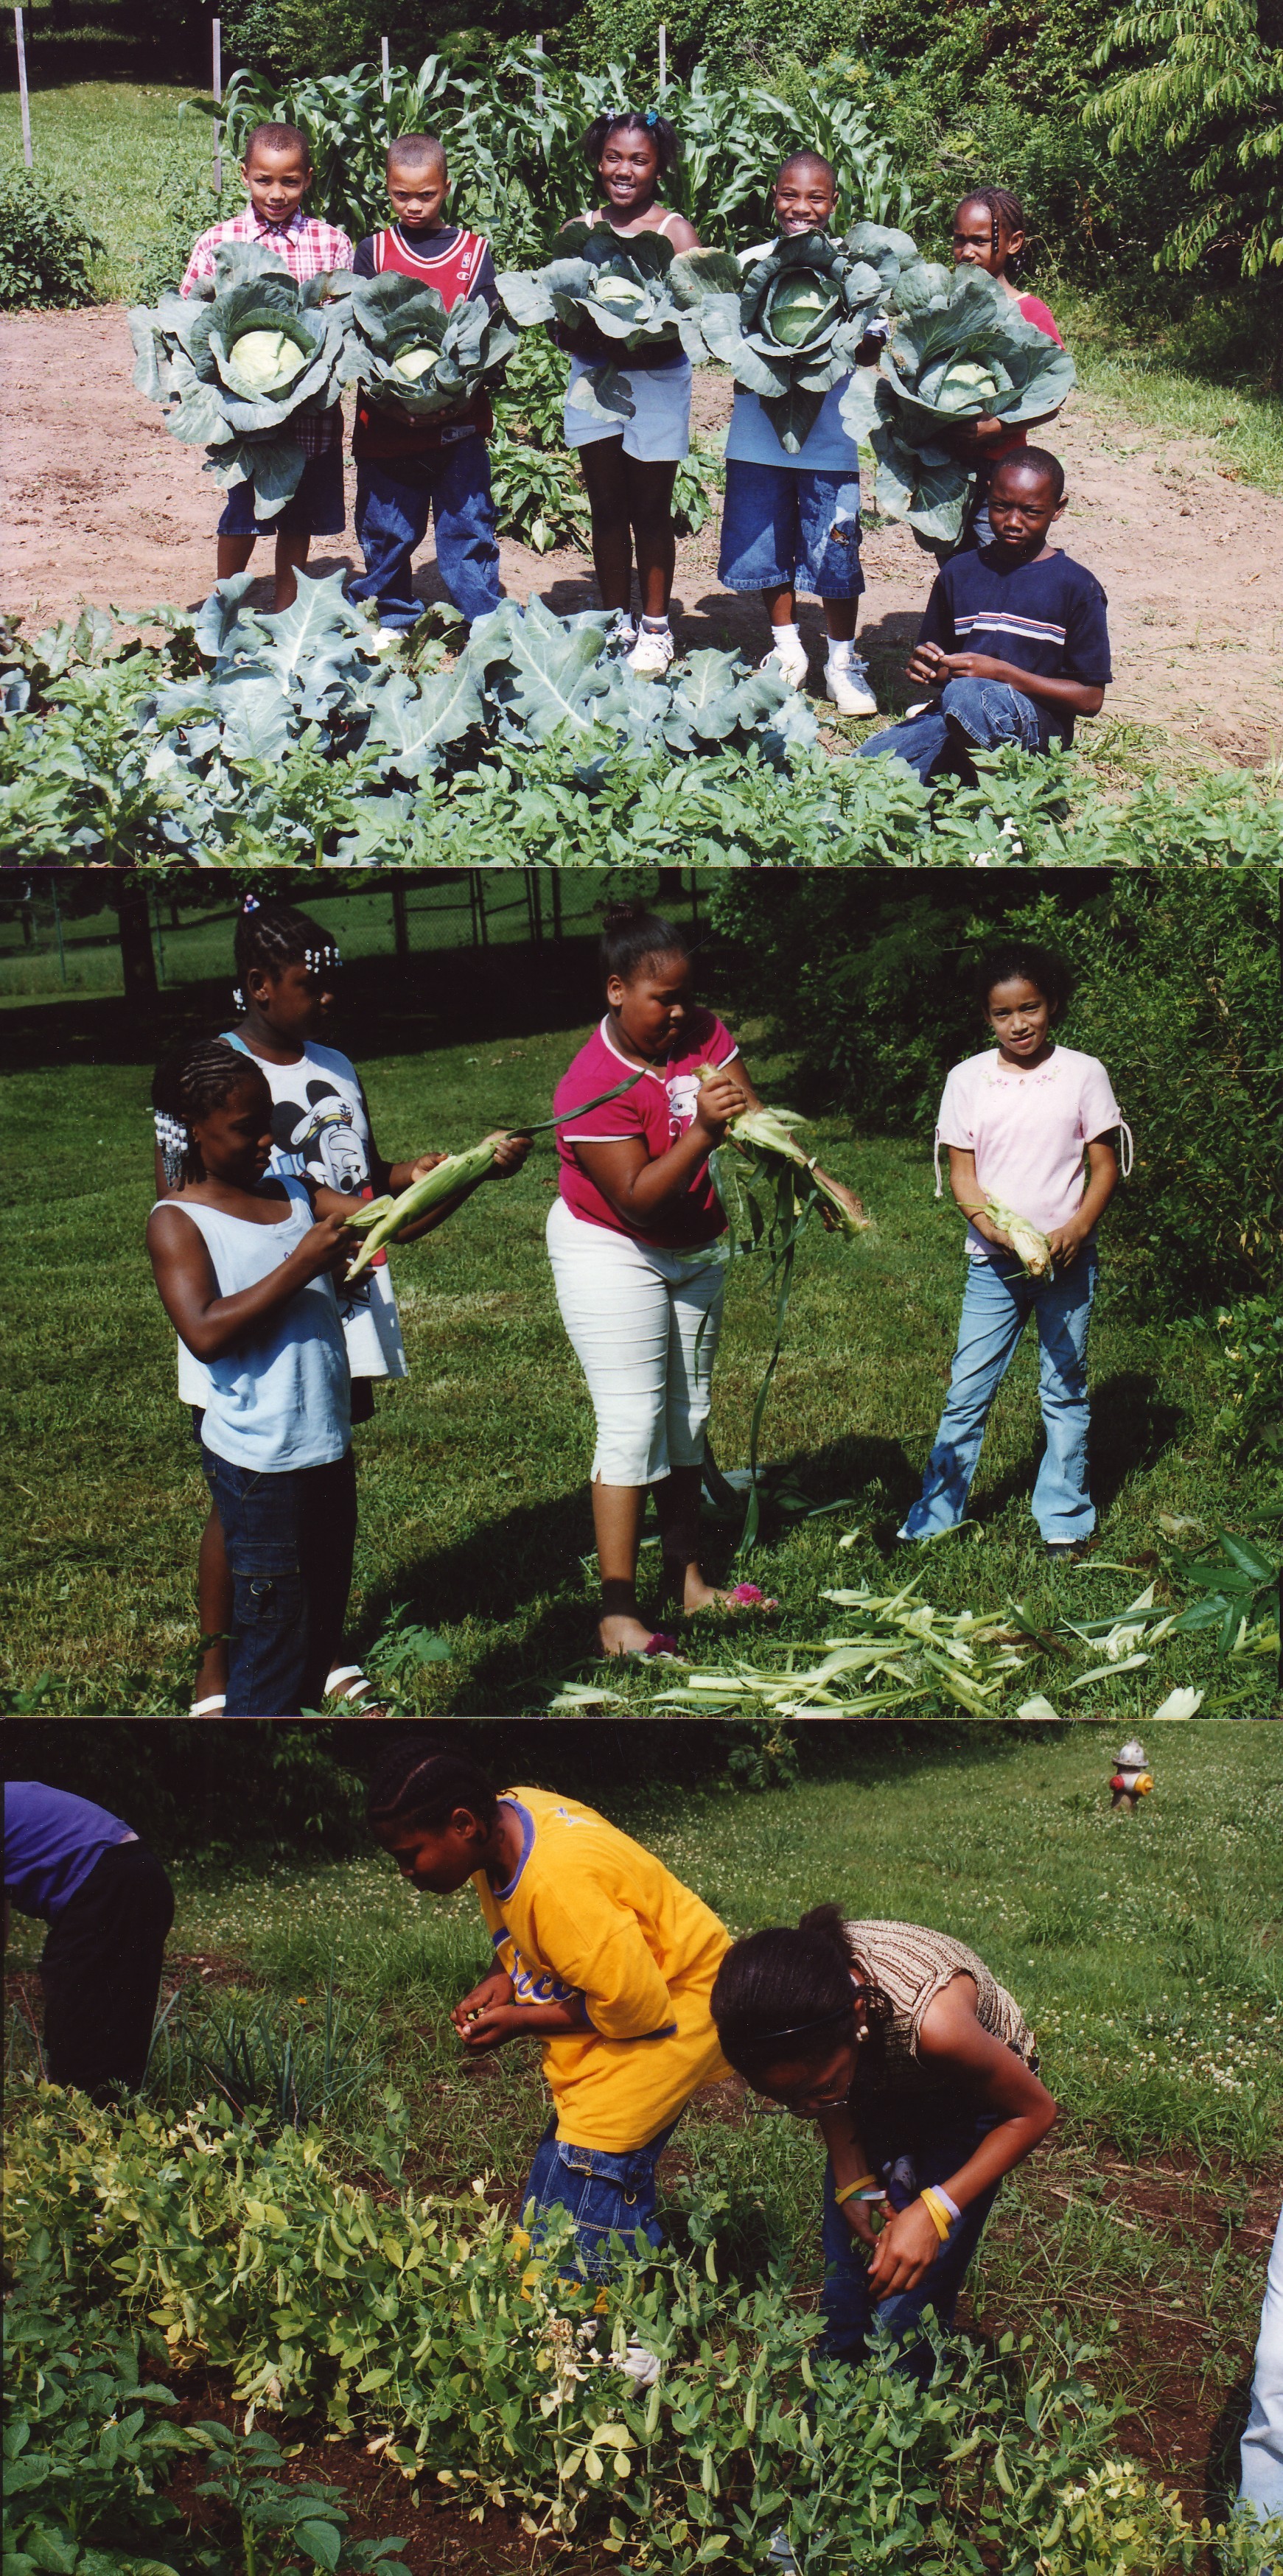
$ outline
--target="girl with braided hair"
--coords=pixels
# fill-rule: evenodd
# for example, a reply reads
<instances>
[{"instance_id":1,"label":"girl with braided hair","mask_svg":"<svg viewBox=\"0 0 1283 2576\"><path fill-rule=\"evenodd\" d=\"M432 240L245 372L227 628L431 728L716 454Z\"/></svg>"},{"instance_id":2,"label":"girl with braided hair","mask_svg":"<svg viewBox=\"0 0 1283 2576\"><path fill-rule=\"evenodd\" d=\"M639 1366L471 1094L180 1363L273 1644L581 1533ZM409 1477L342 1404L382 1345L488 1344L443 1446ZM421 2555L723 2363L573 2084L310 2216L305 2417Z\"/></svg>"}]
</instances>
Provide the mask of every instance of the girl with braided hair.
<instances>
[{"instance_id":1,"label":"girl with braided hair","mask_svg":"<svg viewBox=\"0 0 1283 2576\"><path fill-rule=\"evenodd\" d=\"M159 1295L184 1349L203 1366L203 1400L193 1419L204 1472L224 1543L232 1586L226 1708L231 1716L297 1715L319 1707L341 1632L350 1583L356 1520L355 1480L350 1443L352 1381L335 1285L357 1245L345 1225L352 1197L292 1172L272 1174L273 1100L263 1069L244 1048L220 1038L189 1043L159 1066L152 1088L157 1140L168 1194L151 1209L146 1240ZM404 1230L407 1239L430 1230L458 1202L449 1202Z\"/></svg>"},{"instance_id":2,"label":"girl with braided hair","mask_svg":"<svg viewBox=\"0 0 1283 2576\"><path fill-rule=\"evenodd\" d=\"M952 242L955 265L979 268L995 279L1024 320L1064 347L1063 338L1049 309L1039 298L1023 290L1014 272L1026 243L1026 217L1019 199L1008 190L987 185L973 192L955 208ZM986 501L996 464L1027 442L1029 429L1055 418L1059 406L1038 420L1010 428L995 416L959 425L950 440L964 460L976 467L976 486L956 552L969 551L990 543L992 534Z\"/></svg>"},{"instance_id":3,"label":"girl with braided hair","mask_svg":"<svg viewBox=\"0 0 1283 2576\"><path fill-rule=\"evenodd\" d=\"M663 2240L655 2217L657 2160L689 2098L727 2075L708 2000L729 1938L718 1918L653 1855L579 1800L524 1786L501 1793L473 1762L429 1737L405 1735L394 1742L371 1785L367 1813L373 1833L416 1892L449 1896L471 1880L493 1945L493 1967L455 2006L450 2019L468 2057L478 2057L515 2039L537 2039L554 2108L522 2198L535 2238L541 2214L560 2206L574 2217L577 2264L590 2279L609 2271L611 2233L657 2245Z\"/></svg>"},{"instance_id":4,"label":"girl with braided hair","mask_svg":"<svg viewBox=\"0 0 1283 2576\"><path fill-rule=\"evenodd\" d=\"M353 1201L402 1191L443 1158L430 1151L406 1161L388 1161L377 1148L361 1080L350 1058L326 1042L338 1001L343 960L333 936L315 919L284 901L260 899L246 896L234 939L237 1024L222 1033L228 1044L258 1065L271 1093L271 1172L301 1178ZM405 1378L408 1368L386 1253L380 1251L352 1288L339 1290L339 1309L351 1374L351 1421L354 1428L374 1417L374 1382ZM211 1510L201 1542L198 1582L202 1649L191 1714L222 1715L227 1683L224 1638L231 1622L231 1579L216 1510ZM367 1709L374 1688L356 1662L337 1658L324 1680L324 1695ZM206 1373L179 1340L179 1400L197 1409L206 1402ZM497 1178L519 1169L529 1145L522 1140L505 1140L496 1159ZM157 1155L157 1194L167 1186Z\"/></svg>"},{"instance_id":5,"label":"girl with braided hair","mask_svg":"<svg viewBox=\"0 0 1283 2576\"><path fill-rule=\"evenodd\" d=\"M898 2366L925 2384L935 2359L921 2323L927 2309L945 2331L1002 2178L1037 2147L1055 2121L1056 2105L1038 2078L1035 2042L1018 2005L974 1952L936 1929L886 1920L845 1921L836 1905L805 1914L797 1928L763 1929L733 1944L720 1964L711 2009L723 2053L754 2090L781 2104L793 2117L817 2120L828 2151L823 2217L825 2352L854 2364L864 2358L875 2324L887 2328L900 2346Z\"/></svg>"}]
</instances>

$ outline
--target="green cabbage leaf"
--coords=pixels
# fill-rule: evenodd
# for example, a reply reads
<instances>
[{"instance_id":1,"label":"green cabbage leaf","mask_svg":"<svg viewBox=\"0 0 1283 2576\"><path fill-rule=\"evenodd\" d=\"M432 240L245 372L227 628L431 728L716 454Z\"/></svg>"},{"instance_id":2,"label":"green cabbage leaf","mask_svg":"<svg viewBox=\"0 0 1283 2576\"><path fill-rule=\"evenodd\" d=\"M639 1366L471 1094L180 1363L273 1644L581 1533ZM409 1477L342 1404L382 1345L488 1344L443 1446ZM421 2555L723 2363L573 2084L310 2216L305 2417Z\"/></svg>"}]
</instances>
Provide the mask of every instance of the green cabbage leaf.
<instances>
[{"instance_id":1,"label":"green cabbage leaf","mask_svg":"<svg viewBox=\"0 0 1283 2576\"><path fill-rule=\"evenodd\" d=\"M518 343L518 332L503 310L492 313L482 296L460 299L448 313L438 290L391 270L369 279L355 278L349 295L350 325L343 367L344 381L361 383L375 406L396 407L418 420L461 410L494 379Z\"/></svg>"},{"instance_id":2,"label":"green cabbage leaf","mask_svg":"<svg viewBox=\"0 0 1283 2576\"><path fill-rule=\"evenodd\" d=\"M996 281L973 269L961 276L921 264L901 275L889 303L890 329L877 368L859 371L842 396L841 415L850 436L871 446L877 463L878 507L908 524L923 547L939 554L951 548L961 532L974 481L976 463L961 452L956 431L980 417L996 417L1010 425L1038 422L1057 412L1077 379L1072 358L1048 336L1026 320Z\"/></svg>"},{"instance_id":3,"label":"green cabbage leaf","mask_svg":"<svg viewBox=\"0 0 1283 2576\"><path fill-rule=\"evenodd\" d=\"M199 282L189 297L167 292L155 308L135 307L128 316L136 357L133 381L139 391L167 407L167 427L181 442L207 448L206 469L223 488L247 479L253 486L256 516L275 516L296 491L305 459L296 424L333 406L341 392L346 341L347 272L296 284L277 255L253 243L229 243L218 249L214 278Z\"/></svg>"},{"instance_id":4,"label":"green cabbage leaf","mask_svg":"<svg viewBox=\"0 0 1283 2576\"><path fill-rule=\"evenodd\" d=\"M701 364L709 354L693 309L676 298L672 283L674 256L670 243L655 232L623 237L610 229L578 223L566 226L553 245L553 257L538 270L505 272L497 280L505 310L519 329L556 324L575 334L589 326L609 348L576 378L567 397L571 407L616 426L634 416L635 406L627 379L627 357L633 352L667 350Z\"/></svg>"},{"instance_id":5,"label":"green cabbage leaf","mask_svg":"<svg viewBox=\"0 0 1283 2576\"><path fill-rule=\"evenodd\" d=\"M780 240L747 268L725 253L697 251L677 256L672 265L673 292L694 311L709 352L730 367L737 384L756 394L785 452L797 455L814 425L827 392L851 372L870 323L899 275L902 259L917 256L909 235L864 224L840 244L816 232Z\"/></svg>"}]
</instances>

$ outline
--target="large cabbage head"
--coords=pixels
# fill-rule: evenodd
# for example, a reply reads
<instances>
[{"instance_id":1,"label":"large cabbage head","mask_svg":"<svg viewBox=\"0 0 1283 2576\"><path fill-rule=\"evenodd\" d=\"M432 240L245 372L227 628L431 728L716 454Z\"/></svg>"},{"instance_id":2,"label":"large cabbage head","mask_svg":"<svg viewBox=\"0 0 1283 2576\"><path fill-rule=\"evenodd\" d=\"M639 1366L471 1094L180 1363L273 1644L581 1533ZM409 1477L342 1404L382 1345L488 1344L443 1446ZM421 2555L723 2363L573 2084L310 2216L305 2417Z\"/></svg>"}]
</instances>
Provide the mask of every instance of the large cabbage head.
<instances>
[{"instance_id":1,"label":"large cabbage head","mask_svg":"<svg viewBox=\"0 0 1283 2576\"><path fill-rule=\"evenodd\" d=\"M538 271L502 273L497 284L506 311L520 328L557 322L571 335L593 334L585 372L577 376L569 398L574 407L614 423L632 416L636 406L621 379L630 352L670 349L698 361L708 354L691 307L675 298L670 273L674 265L671 245L658 233L620 236L608 228L576 223L565 226L553 245L553 257Z\"/></svg>"},{"instance_id":2,"label":"large cabbage head","mask_svg":"<svg viewBox=\"0 0 1283 2576\"><path fill-rule=\"evenodd\" d=\"M228 342L220 371L224 379L241 398L250 401L278 401L286 394L314 356L314 345L304 328L268 311L257 317L250 315L247 324Z\"/></svg>"},{"instance_id":3,"label":"large cabbage head","mask_svg":"<svg viewBox=\"0 0 1283 2576\"><path fill-rule=\"evenodd\" d=\"M732 369L737 383L757 395L786 452L799 452L819 413L826 392L849 372L885 286L878 267L823 235L807 234L779 240L746 271L721 253L690 253L673 262L674 292L694 307L708 350Z\"/></svg>"},{"instance_id":4,"label":"large cabbage head","mask_svg":"<svg viewBox=\"0 0 1283 2576\"><path fill-rule=\"evenodd\" d=\"M516 344L517 334L502 312L492 316L483 298L465 297L448 312L438 291L398 272L387 271L371 279L354 279L351 295L351 333L344 365L345 381L361 381L372 402L398 406L418 419L462 409L494 376Z\"/></svg>"}]
</instances>

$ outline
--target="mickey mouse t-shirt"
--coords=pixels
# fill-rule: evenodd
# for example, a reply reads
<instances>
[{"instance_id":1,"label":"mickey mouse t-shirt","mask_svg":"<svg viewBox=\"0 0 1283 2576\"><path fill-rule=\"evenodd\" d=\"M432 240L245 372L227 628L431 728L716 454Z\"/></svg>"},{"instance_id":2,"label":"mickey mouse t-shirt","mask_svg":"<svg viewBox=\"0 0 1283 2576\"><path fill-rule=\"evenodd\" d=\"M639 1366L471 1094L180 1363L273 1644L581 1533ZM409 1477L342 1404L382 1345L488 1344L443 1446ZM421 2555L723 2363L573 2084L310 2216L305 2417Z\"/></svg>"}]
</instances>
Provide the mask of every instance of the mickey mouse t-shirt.
<instances>
[{"instance_id":1,"label":"mickey mouse t-shirt","mask_svg":"<svg viewBox=\"0 0 1283 2576\"><path fill-rule=\"evenodd\" d=\"M300 1178L359 1200L372 1197L370 1124L362 1084L350 1060L337 1050L312 1041L294 1064L275 1064L256 1054L253 1059L269 1085L273 1100L271 1172ZM380 1251L350 1290L334 1283L353 1378L403 1378L408 1369L386 1253ZM225 1032L230 1043L250 1054L237 1033Z\"/></svg>"},{"instance_id":2,"label":"mickey mouse t-shirt","mask_svg":"<svg viewBox=\"0 0 1283 2576\"><path fill-rule=\"evenodd\" d=\"M713 1012L693 1010L675 1041L675 1051L664 1063L646 1067L621 1095L556 1129L561 1197L575 1217L665 1249L682 1250L706 1245L725 1229L725 1218L705 1160L696 1169L683 1200L654 1218L646 1231L626 1225L583 1168L575 1151L577 1143L643 1139L649 1160L660 1159L693 1124L699 1088L697 1068L705 1062L723 1068L739 1054L737 1043ZM554 1092L554 1110L558 1118L636 1076L639 1068L614 1046L607 1017L578 1054Z\"/></svg>"}]
</instances>

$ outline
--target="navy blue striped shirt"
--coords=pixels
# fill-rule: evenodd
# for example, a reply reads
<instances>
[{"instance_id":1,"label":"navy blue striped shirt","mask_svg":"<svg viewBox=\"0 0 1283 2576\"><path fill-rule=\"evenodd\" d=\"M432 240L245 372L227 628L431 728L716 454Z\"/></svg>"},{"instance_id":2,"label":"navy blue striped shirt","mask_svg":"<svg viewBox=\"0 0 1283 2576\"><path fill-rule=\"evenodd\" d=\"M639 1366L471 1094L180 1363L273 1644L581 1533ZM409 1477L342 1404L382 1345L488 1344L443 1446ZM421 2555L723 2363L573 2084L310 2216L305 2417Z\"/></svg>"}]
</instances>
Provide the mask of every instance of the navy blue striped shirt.
<instances>
[{"instance_id":1,"label":"navy blue striped shirt","mask_svg":"<svg viewBox=\"0 0 1283 2576\"><path fill-rule=\"evenodd\" d=\"M1010 563L994 546L957 555L943 567L933 587L917 640L937 643L945 653L972 651L1050 678L1067 678L1091 687L1105 687L1112 678L1105 593L1093 573L1057 550L1034 562ZM1072 714L1037 704L1044 748L1050 740L1073 741Z\"/></svg>"}]
</instances>

